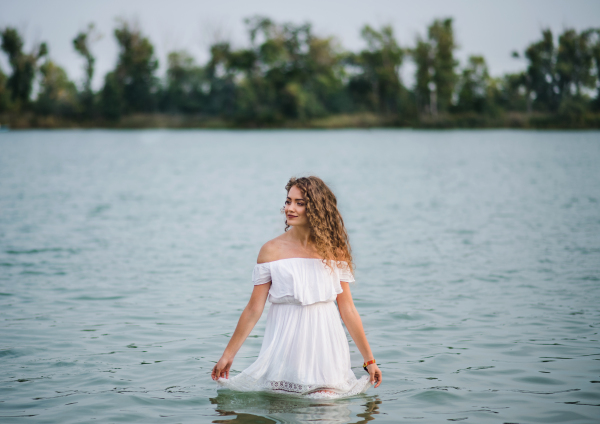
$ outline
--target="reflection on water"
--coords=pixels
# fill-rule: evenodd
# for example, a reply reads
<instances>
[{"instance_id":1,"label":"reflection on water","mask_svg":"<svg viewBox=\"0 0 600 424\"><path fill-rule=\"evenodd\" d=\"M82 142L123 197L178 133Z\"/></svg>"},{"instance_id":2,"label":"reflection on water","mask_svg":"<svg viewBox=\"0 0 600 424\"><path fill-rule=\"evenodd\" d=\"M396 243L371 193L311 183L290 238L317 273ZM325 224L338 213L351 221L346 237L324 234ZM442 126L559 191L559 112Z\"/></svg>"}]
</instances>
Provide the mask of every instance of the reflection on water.
<instances>
[{"instance_id":1,"label":"reflection on water","mask_svg":"<svg viewBox=\"0 0 600 424\"><path fill-rule=\"evenodd\" d=\"M219 390L217 397L209 399L215 406L216 412L221 416L237 416L233 419L221 420L214 420L213 423L281 423L314 422L362 424L374 420L373 415L379 414L380 399L376 396L360 395L352 398L327 401L321 400L313 400L287 394L277 394L253 392L238 392L227 390ZM360 418L353 421L352 417ZM362 410L356 413L357 408Z\"/></svg>"}]
</instances>

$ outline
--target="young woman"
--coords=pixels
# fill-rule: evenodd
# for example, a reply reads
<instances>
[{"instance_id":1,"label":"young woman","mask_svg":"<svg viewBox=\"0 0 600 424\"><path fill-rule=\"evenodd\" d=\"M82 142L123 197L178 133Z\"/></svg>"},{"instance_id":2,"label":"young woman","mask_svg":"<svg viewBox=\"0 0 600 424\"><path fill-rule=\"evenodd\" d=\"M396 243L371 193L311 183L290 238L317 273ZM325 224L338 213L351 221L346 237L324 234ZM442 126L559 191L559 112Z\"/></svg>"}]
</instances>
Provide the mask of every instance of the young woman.
<instances>
[{"instance_id":1,"label":"young woman","mask_svg":"<svg viewBox=\"0 0 600 424\"><path fill-rule=\"evenodd\" d=\"M284 209L286 217L286 232L265 244L261 249L253 273L254 291L222 356L212 370L212 377L220 386L243 391L261 390L293 393L315 397L341 397L365 392L373 383L377 388L382 380L382 374L375 361L364 332L361 320L352 300L349 283L354 281L350 246L347 233L333 193L321 179L312 176L291 179L286 186L287 196ZM239 375L229 378L229 373L234 357L262 314L267 297L272 304L269 310L263 343L257 360ZM357 379L351 369L349 347L340 319L340 315L364 359L364 366L370 375Z\"/></svg>"}]
</instances>

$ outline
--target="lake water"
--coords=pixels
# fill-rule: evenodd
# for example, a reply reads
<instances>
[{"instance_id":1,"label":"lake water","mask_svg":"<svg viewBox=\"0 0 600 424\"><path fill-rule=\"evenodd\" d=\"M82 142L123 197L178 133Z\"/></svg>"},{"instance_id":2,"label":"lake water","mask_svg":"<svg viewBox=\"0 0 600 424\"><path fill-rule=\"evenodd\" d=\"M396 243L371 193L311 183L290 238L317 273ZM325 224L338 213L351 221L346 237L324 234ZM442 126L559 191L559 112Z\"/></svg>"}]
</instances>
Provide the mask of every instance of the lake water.
<instances>
[{"instance_id":1,"label":"lake water","mask_svg":"<svg viewBox=\"0 0 600 424\"><path fill-rule=\"evenodd\" d=\"M28 131L0 133L0 422L9 423L137 422L142 423L292 423L297 422L376 423L599 423L600 417L600 132L347 130L340 131ZM221 354L252 291L251 274L260 245L283 231L284 186L291 175L319 174L334 189L349 231L357 267L353 295L384 378L382 385L363 396L328 402L308 401L287 396L217 391L209 373ZM234 373L246 368L257 357L264 330L266 311L234 361ZM363 375L361 355L350 343L354 373Z\"/></svg>"}]
</instances>

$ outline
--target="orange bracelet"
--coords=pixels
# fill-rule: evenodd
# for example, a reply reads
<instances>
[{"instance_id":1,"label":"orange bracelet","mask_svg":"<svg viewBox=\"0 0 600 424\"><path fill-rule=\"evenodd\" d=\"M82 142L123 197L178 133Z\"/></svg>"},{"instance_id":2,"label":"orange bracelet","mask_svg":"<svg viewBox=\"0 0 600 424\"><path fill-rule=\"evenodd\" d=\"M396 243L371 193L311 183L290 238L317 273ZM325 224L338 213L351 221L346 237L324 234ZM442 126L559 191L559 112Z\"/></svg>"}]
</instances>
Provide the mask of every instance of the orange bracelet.
<instances>
[{"instance_id":1,"label":"orange bracelet","mask_svg":"<svg viewBox=\"0 0 600 424\"><path fill-rule=\"evenodd\" d=\"M363 363L363 366L364 370L368 372L368 368L367 370L368 365L375 364L376 364L376 360L374 359L371 360L367 362Z\"/></svg>"}]
</instances>

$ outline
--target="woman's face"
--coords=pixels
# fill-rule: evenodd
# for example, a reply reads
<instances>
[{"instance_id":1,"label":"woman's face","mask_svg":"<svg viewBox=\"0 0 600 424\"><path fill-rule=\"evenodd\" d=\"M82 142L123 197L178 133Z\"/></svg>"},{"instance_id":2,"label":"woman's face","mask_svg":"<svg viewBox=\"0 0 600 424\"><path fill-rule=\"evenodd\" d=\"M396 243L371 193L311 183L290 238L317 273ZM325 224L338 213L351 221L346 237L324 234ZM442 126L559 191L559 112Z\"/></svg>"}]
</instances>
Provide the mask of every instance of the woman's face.
<instances>
[{"instance_id":1,"label":"woman's face","mask_svg":"<svg viewBox=\"0 0 600 424\"><path fill-rule=\"evenodd\" d=\"M300 189L296 186L292 186L288 192L285 204L285 213L288 225L293 226L299 226L308 225L308 219L306 213L306 202Z\"/></svg>"}]
</instances>

